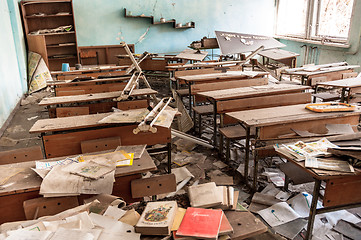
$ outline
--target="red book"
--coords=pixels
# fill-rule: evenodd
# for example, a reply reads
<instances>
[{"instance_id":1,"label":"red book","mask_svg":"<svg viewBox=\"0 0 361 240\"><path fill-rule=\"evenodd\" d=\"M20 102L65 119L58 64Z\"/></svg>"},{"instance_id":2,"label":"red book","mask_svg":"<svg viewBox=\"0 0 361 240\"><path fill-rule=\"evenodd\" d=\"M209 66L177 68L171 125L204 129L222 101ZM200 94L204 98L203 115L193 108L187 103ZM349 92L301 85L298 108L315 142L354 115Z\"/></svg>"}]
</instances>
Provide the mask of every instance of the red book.
<instances>
[{"instance_id":1,"label":"red book","mask_svg":"<svg viewBox=\"0 0 361 240\"><path fill-rule=\"evenodd\" d=\"M210 209L197 208L189 207L186 212L179 228L176 234L176 236L190 237L194 237L204 239L208 239L217 240L221 223L222 217L224 215L222 210L218 209L214 210Z\"/></svg>"},{"instance_id":2,"label":"red book","mask_svg":"<svg viewBox=\"0 0 361 240\"><path fill-rule=\"evenodd\" d=\"M233 228L229 222L225 214L224 213L221 221L221 225L220 228L219 233L220 237L222 235L225 235L233 233Z\"/></svg>"}]
</instances>

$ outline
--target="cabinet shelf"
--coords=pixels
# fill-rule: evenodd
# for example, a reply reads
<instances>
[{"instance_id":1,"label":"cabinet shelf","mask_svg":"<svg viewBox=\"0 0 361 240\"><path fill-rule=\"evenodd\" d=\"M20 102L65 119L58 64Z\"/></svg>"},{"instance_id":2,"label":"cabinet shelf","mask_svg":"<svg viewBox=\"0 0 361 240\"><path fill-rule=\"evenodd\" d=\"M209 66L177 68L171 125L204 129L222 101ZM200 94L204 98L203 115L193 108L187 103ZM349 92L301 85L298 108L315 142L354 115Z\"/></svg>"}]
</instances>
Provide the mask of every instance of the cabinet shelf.
<instances>
[{"instance_id":1,"label":"cabinet shelf","mask_svg":"<svg viewBox=\"0 0 361 240\"><path fill-rule=\"evenodd\" d=\"M74 43L66 43L55 45L48 45L45 47L50 48L56 48L67 47L76 46L76 45L75 41Z\"/></svg>"},{"instance_id":2,"label":"cabinet shelf","mask_svg":"<svg viewBox=\"0 0 361 240\"><path fill-rule=\"evenodd\" d=\"M71 16L72 18L73 14L52 14L50 15L35 15L25 16L25 18L30 19L40 19L45 18L60 17L67 17Z\"/></svg>"}]
</instances>

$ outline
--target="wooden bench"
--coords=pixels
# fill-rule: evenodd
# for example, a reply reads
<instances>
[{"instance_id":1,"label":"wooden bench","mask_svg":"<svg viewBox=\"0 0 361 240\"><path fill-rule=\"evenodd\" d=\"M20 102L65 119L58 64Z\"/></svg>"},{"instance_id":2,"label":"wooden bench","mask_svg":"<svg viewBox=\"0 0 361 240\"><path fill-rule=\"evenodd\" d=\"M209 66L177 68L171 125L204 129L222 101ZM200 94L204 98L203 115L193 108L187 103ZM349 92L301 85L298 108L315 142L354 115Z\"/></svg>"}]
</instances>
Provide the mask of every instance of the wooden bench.
<instances>
[{"instance_id":1,"label":"wooden bench","mask_svg":"<svg viewBox=\"0 0 361 240\"><path fill-rule=\"evenodd\" d=\"M34 147L23 148L0 152L0 165L17 163L31 161L31 160L35 160L44 159L43 155L42 150L40 146L32 146Z\"/></svg>"}]
</instances>

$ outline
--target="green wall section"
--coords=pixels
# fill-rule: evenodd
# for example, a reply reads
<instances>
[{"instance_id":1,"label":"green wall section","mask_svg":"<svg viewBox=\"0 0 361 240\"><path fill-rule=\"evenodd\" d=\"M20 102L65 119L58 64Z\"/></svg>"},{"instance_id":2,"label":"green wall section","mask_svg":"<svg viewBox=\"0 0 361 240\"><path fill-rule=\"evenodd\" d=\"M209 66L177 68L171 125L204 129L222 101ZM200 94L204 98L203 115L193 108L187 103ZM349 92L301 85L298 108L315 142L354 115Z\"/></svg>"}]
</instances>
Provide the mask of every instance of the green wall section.
<instances>
[{"instance_id":1,"label":"green wall section","mask_svg":"<svg viewBox=\"0 0 361 240\"><path fill-rule=\"evenodd\" d=\"M2 0L0 3L0 21L1 25L0 44L0 119L0 126L2 126L26 90L26 69L23 67L26 66L26 59L24 43L24 39L20 37L21 33L21 27L19 21L21 21L17 5L17 1L12 2L9 6L7 0ZM17 12L13 11L17 8ZM15 15L15 19L11 17Z\"/></svg>"},{"instance_id":2,"label":"green wall section","mask_svg":"<svg viewBox=\"0 0 361 240\"><path fill-rule=\"evenodd\" d=\"M274 4L274 0L257 0L255 1L245 0L129 0L73 0L78 45L82 46L119 44L120 41L136 44L136 52L139 53L146 51L153 53L169 53L183 51L192 41L199 40L205 36L210 37L215 37L214 30L239 32L268 35L273 35ZM184 24L191 21L195 22L195 28L187 29L174 29L171 24L152 25L150 19L130 18L124 18L124 8L132 12L133 15L153 15L156 22L162 17L167 20L174 19L178 22Z\"/></svg>"}]
</instances>

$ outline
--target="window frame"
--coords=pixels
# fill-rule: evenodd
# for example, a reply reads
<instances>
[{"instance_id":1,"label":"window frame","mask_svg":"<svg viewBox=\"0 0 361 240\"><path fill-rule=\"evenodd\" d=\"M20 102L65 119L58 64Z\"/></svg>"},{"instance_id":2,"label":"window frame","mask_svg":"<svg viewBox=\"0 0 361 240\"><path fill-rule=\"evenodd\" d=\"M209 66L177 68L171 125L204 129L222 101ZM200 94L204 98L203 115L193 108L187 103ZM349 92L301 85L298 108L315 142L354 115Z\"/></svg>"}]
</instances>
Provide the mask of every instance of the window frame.
<instances>
[{"instance_id":1,"label":"window frame","mask_svg":"<svg viewBox=\"0 0 361 240\"><path fill-rule=\"evenodd\" d=\"M351 29L354 16L354 13L357 0L353 0L352 9L349 28L347 38L336 37L328 36L317 36L319 29L318 25L320 21L321 8L320 8L322 0L307 0L306 19L305 28L303 36L299 35L291 34L277 34L278 21L279 9L280 0L275 0L275 6L276 10L275 15L275 22L274 33L276 37L282 39L299 41L308 43L325 45L341 47L347 48L350 47ZM312 34L314 25L316 25L314 30L315 34ZM317 3L317 9L314 8Z\"/></svg>"}]
</instances>

